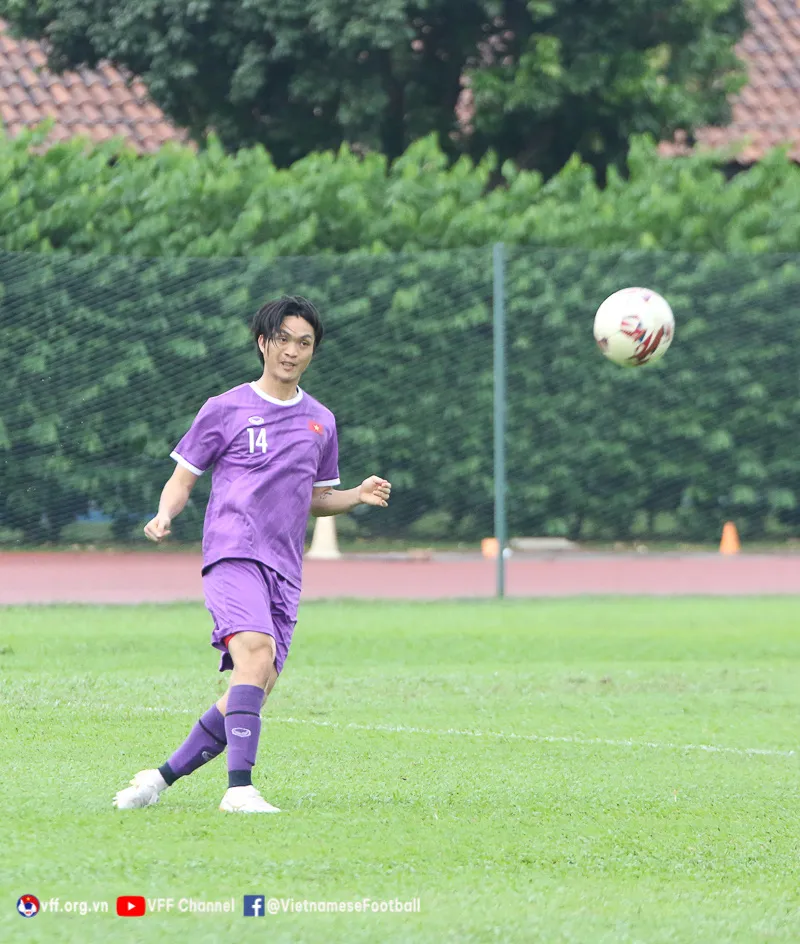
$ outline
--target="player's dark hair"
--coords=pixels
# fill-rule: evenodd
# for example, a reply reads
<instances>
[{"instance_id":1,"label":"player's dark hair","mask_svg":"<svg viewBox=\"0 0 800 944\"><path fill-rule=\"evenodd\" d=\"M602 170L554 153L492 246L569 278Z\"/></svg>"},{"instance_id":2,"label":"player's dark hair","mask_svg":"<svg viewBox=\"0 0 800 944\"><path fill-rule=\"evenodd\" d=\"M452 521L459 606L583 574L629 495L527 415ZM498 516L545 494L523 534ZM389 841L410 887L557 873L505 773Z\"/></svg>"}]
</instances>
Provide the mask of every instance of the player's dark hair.
<instances>
[{"instance_id":1,"label":"player's dark hair","mask_svg":"<svg viewBox=\"0 0 800 944\"><path fill-rule=\"evenodd\" d=\"M304 297L298 296L283 296L278 299L265 303L257 312L253 318L252 325L252 331L260 361L264 364L264 357L258 346L258 341L263 336L268 343L278 334L285 318L293 316L301 317L311 325L314 333L314 350L318 348L322 341L324 332L320 316L314 305Z\"/></svg>"}]
</instances>

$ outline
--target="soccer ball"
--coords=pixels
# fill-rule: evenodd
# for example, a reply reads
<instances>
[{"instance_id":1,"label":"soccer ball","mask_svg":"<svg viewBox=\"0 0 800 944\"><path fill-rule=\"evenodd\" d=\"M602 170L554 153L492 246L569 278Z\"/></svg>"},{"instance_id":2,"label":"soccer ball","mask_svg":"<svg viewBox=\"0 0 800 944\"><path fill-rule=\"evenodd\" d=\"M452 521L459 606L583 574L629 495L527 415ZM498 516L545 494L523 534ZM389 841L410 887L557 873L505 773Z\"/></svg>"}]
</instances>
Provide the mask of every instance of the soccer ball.
<instances>
[{"instance_id":1,"label":"soccer ball","mask_svg":"<svg viewBox=\"0 0 800 944\"><path fill-rule=\"evenodd\" d=\"M665 299L655 292L645 288L632 287L618 291L607 298L600 306L596 313L594 323L594 337L602 353L616 364L632 367L638 367L661 359L672 343L675 325L673 312Z\"/></svg>"}]
</instances>

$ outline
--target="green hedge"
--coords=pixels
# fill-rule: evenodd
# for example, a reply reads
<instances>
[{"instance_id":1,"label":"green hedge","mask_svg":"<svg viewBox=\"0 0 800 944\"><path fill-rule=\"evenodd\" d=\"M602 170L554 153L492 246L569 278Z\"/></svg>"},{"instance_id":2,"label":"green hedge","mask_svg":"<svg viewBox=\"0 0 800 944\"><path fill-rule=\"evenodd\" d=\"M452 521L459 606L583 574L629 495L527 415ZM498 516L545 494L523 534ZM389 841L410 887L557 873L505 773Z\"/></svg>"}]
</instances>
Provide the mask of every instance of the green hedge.
<instances>
[{"instance_id":1,"label":"green hedge","mask_svg":"<svg viewBox=\"0 0 800 944\"><path fill-rule=\"evenodd\" d=\"M338 414L345 485L373 471L391 476L396 486L391 513L354 515L352 526L359 534L476 540L490 531L492 519L492 412L491 250L283 259L166 259L0 253L0 525L32 541L57 540L65 525L94 504L116 519L116 533L125 534L132 521L152 511L171 464L167 455L205 397L259 373L245 322L263 298L290 289L312 296L325 313L329 335L303 384ZM800 401L800 257L794 255L516 249L508 254L509 413L508 417L509 505L512 533L618 539L642 535L713 541L728 517L749 537L792 534L798 520ZM666 359L654 367L629 372L606 362L595 349L591 331L593 312L604 296L626 284L645 284L666 294L676 310L678 336ZM202 500L180 520L181 537L197 535Z\"/></svg>"},{"instance_id":2,"label":"green hedge","mask_svg":"<svg viewBox=\"0 0 800 944\"><path fill-rule=\"evenodd\" d=\"M779 152L731 181L711 157L664 160L645 138L632 142L627 181L612 173L604 190L596 186L591 169L574 160L546 184L534 173L503 166L500 187L490 158L475 167L465 158L451 167L432 138L415 143L390 169L382 155L312 154L285 170L277 170L261 148L226 155L214 141L201 154L171 145L150 156L138 156L111 144L91 149L76 141L58 145L35 157L29 151L41 138L28 134L12 141L0 137L0 247L13 251L62 250L153 257L212 257L257 256L262 259L323 253L433 251L485 246L499 240L518 245L594 249L663 249L683 251L800 251L800 169Z\"/></svg>"},{"instance_id":3,"label":"green hedge","mask_svg":"<svg viewBox=\"0 0 800 944\"><path fill-rule=\"evenodd\" d=\"M200 154L173 146L143 158L112 145L92 149L73 141L32 156L40 137L30 135L0 140L0 342L0 529L30 541L57 540L66 524L93 506L115 517L114 533L124 536L135 519L152 511L170 464L165 457L204 398L258 373L245 322L264 298L284 290L304 292L324 310L331 334L307 378L307 387L332 407L340 420L343 474L348 483L373 470L391 475L397 486L391 515L355 515L351 527L358 533L475 540L491 529L491 242L509 244L509 496L512 532L610 538L653 535L713 540L723 519L734 516L747 536L791 533L797 522L798 351L799 259L800 242L800 169L778 153L731 181L710 157L664 161L645 139L632 142L627 181L613 175L601 191L588 168L573 162L545 185L537 175L503 167L500 187L491 162L449 166L432 139L419 142L389 169L381 155L313 155L280 172L260 148L227 155L213 142ZM652 370L624 372L603 361L592 346L591 321L596 306L610 291L635 282L663 291L677 311L677 341L665 361ZM177 529L186 538L198 532L204 485Z\"/></svg>"}]
</instances>

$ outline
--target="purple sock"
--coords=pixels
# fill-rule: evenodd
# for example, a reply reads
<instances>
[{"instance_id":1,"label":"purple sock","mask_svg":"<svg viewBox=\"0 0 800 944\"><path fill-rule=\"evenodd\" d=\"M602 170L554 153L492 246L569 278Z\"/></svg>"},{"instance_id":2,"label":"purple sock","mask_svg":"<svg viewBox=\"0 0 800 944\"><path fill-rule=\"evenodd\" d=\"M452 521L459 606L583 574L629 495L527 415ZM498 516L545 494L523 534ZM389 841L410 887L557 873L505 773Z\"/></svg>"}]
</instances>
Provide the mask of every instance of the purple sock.
<instances>
[{"instance_id":1,"label":"purple sock","mask_svg":"<svg viewBox=\"0 0 800 944\"><path fill-rule=\"evenodd\" d=\"M224 719L228 753L229 787L245 786L251 784L251 771L255 764L261 727L260 712L265 693L260 687L251 685L234 685L229 689L226 714Z\"/></svg>"},{"instance_id":2,"label":"purple sock","mask_svg":"<svg viewBox=\"0 0 800 944\"><path fill-rule=\"evenodd\" d=\"M194 725L185 741L159 770L169 786L178 778L188 775L221 753L226 747L225 718L214 703Z\"/></svg>"}]
</instances>

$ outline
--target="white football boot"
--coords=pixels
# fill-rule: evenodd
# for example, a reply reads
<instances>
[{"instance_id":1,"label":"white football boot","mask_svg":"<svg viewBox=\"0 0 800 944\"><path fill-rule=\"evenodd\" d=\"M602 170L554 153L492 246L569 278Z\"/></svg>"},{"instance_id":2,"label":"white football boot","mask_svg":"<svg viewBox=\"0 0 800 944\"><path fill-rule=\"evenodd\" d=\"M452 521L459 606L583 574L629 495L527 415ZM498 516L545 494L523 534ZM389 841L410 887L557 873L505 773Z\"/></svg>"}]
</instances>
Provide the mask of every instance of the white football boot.
<instances>
[{"instance_id":1,"label":"white football boot","mask_svg":"<svg viewBox=\"0 0 800 944\"><path fill-rule=\"evenodd\" d=\"M280 813L279 809L266 802L253 785L228 788L220 804L219 809L224 812L255 813Z\"/></svg>"},{"instance_id":2,"label":"white football boot","mask_svg":"<svg viewBox=\"0 0 800 944\"><path fill-rule=\"evenodd\" d=\"M168 786L158 769L139 771L130 782L130 786L119 791L115 796L112 804L118 809L131 809L147 807L158 802L160 795Z\"/></svg>"}]
</instances>

